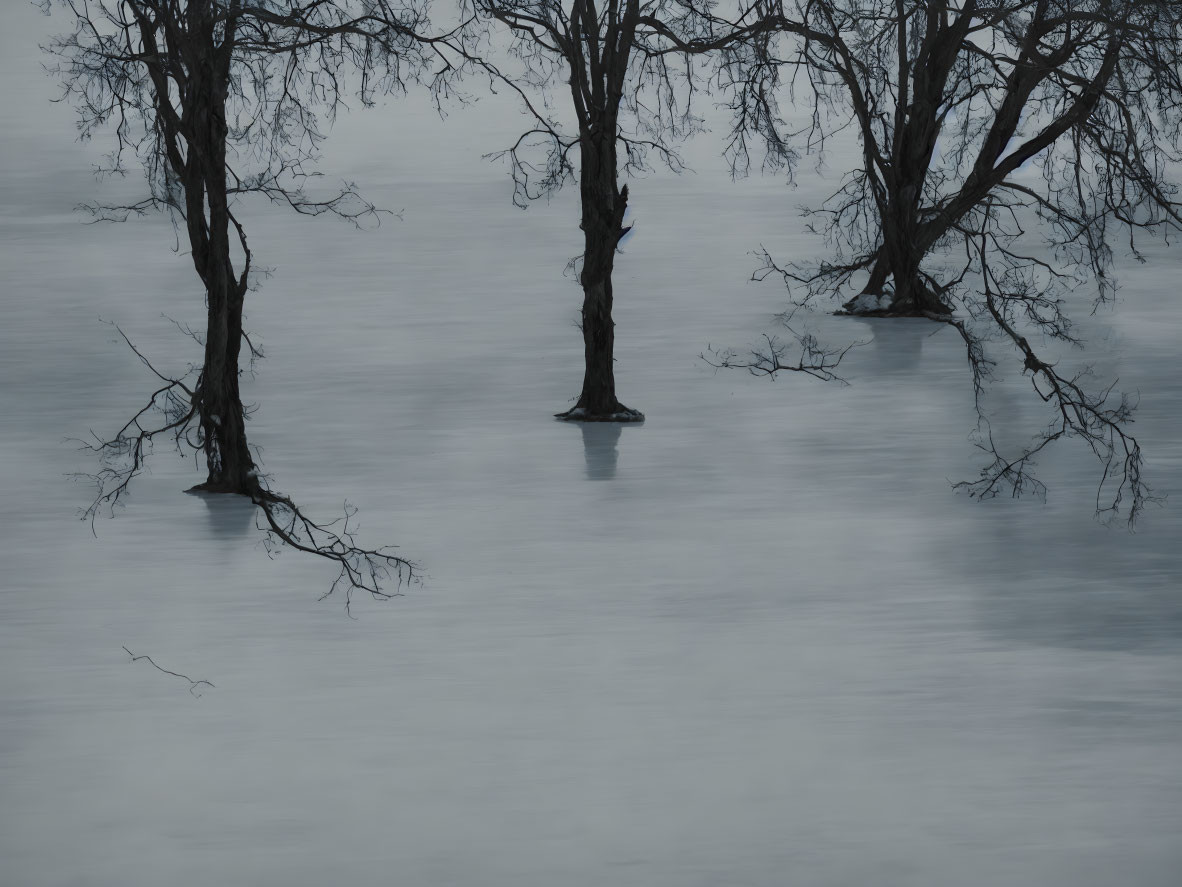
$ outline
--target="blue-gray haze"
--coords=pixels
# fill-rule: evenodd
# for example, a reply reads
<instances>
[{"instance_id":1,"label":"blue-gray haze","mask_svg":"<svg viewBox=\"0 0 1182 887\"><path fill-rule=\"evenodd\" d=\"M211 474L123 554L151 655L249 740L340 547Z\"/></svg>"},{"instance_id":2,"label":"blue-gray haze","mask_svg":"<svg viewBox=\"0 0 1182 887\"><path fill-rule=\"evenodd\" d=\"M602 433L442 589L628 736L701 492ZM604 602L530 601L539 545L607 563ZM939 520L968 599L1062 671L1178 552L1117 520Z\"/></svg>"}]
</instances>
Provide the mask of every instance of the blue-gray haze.
<instances>
[{"instance_id":1,"label":"blue-gray haze","mask_svg":"<svg viewBox=\"0 0 1182 887\"><path fill-rule=\"evenodd\" d=\"M334 131L322 167L403 216L365 232L256 205L246 212L257 259L276 273L248 298L248 320L268 354L244 396L258 407L248 429L277 485L318 515L355 502L365 543L393 542L428 568L427 584L386 605L358 599L351 622L335 598L317 604L332 569L291 552L269 560L246 504L181 495L202 473L162 447L119 516L90 527L74 518L90 490L65 476L94 466L64 438L113 431L148 394L153 379L99 319L117 322L156 360L175 370L200 357L163 315L199 325L201 289L165 218L87 227L74 205L136 191L138 180L96 182L89 169L110 143L80 144L35 48L52 26L20 0L0 11L0 850L2 885L437 885L943 887L1175 887L1182 877L1182 416L1180 250L1153 245L1144 266L1121 260L1121 303L1084 321L1088 352L1064 355L1142 395L1136 424L1152 485L1176 498L1147 512L1137 535L1091 519L1097 465L1066 443L1040 464L1051 499L973 503L948 487L974 470L972 393L956 334L921 323L810 318L825 341L874 340L848 358L848 389L793 376L773 383L709 369L697 356L709 346L743 346L774 330L783 288L746 282L760 243L786 259L820 255L794 207L818 201L847 158L839 148L819 175L807 164L794 191L778 179L728 180L711 133L686 148L694 174L651 176L631 186L635 231L616 267L619 396L650 416L642 428L577 427L550 420L579 391L578 289L561 271L580 245L574 192L518 212L503 167L480 160L523 123L512 103L488 97L441 122L420 96L344 116ZM1012 370L989 398L1001 432L1019 441L1047 419ZM217 687L196 700L181 681L129 660L122 646Z\"/></svg>"}]
</instances>

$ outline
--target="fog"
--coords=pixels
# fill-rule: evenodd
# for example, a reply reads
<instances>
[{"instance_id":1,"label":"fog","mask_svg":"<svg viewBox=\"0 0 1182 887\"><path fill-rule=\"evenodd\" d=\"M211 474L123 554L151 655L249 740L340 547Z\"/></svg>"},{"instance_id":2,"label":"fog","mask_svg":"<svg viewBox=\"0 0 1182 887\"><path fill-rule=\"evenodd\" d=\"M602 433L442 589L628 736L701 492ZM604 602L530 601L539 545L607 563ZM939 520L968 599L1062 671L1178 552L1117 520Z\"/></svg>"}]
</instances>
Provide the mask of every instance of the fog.
<instances>
[{"instance_id":1,"label":"fog","mask_svg":"<svg viewBox=\"0 0 1182 887\"><path fill-rule=\"evenodd\" d=\"M581 245L574 190L519 212L505 168L480 158L512 137L524 120L509 101L488 97L441 120L420 96L345 115L334 129L321 167L400 215L366 231L257 204L244 213L257 261L275 271L247 301L248 324L267 352L243 394L257 408L247 430L276 486L318 516L358 506L361 542L397 545L426 575L393 601L323 599L334 570L294 551L269 558L246 502L182 494L205 475L162 445L116 518L78 521L92 488L69 477L96 464L69 439L114 432L151 393L153 379L103 320L117 323L161 366L178 371L201 357L166 317L197 325L203 292L165 217L91 226L74 206L136 192L138 178L96 180L90 170L111 144L77 142L71 108L58 103L36 46L54 26L22 2L0 11L0 294L0 883L7 885L569 885L871 885L878 887L1174 887L1182 870L1182 384L1178 371L1180 250L1152 244L1144 266L1121 258L1118 306L1080 317L1088 349L1067 356L1141 396L1135 429L1146 455L1146 478L1166 502L1148 509L1135 534L1092 518L1099 466L1068 440L1038 465L1050 497L976 503L950 488L977 468L971 382L957 333L923 322L799 316L826 343L866 341L841 364L848 387L792 375L773 381L712 369L698 357L710 347L744 347L775 331L788 295L777 282L749 283L761 244L785 260L822 254L795 207L816 204L844 168L841 148L790 186L780 177L730 181L711 133L685 147L692 173L658 173L630 184L633 231L616 265L617 379L620 399L648 416L641 427L579 426L551 419L577 395L582 373L578 287L561 271ZM988 401L1000 433L1021 440L1047 421L1012 360ZM122 647L212 685L199 696Z\"/></svg>"}]
</instances>

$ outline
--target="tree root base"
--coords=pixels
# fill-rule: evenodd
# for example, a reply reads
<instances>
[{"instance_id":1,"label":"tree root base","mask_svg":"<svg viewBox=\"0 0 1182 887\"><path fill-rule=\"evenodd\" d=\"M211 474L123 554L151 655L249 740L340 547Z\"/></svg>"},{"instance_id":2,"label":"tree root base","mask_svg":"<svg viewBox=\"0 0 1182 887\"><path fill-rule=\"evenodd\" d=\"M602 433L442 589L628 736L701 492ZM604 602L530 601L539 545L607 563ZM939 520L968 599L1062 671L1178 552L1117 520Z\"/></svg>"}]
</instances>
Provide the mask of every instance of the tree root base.
<instances>
[{"instance_id":1,"label":"tree root base","mask_svg":"<svg viewBox=\"0 0 1182 887\"><path fill-rule=\"evenodd\" d=\"M593 413L581 407L577 407L562 413L554 414L557 419L564 421L587 422L643 423L645 419L644 414L619 404L617 409L609 413Z\"/></svg>"},{"instance_id":2,"label":"tree root base","mask_svg":"<svg viewBox=\"0 0 1182 887\"><path fill-rule=\"evenodd\" d=\"M866 311L850 311L843 308L834 312L834 316L845 317L896 318L923 318L927 319L942 318L951 318L954 313L950 310L941 311L917 308L907 308L895 309L891 308Z\"/></svg>"},{"instance_id":3,"label":"tree root base","mask_svg":"<svg viewBox=\"0 0 1182 887\"><path fill-rule=\"evenodd\" d=\"M951 318L953 314L952 308L941 301L933 299L934 304L927 306L918 305L912 302L904 303L893 302L891 292L881 294L863 293L843 304L841 308L834 312L835 316L847 316L889 318L925 318L930 319Z\"/></svg>"},{"instance_id":4,"label":"tree root base","mask_svg":"<svg viewBox=\"0 0 1182 887\"><path fill-rule=\"evenodd\" d=\"M258 490L251 490L224 482L207 481L183 491L188 494L212 494L239 495L254 500Z\"/></svg>"}]
</instances>

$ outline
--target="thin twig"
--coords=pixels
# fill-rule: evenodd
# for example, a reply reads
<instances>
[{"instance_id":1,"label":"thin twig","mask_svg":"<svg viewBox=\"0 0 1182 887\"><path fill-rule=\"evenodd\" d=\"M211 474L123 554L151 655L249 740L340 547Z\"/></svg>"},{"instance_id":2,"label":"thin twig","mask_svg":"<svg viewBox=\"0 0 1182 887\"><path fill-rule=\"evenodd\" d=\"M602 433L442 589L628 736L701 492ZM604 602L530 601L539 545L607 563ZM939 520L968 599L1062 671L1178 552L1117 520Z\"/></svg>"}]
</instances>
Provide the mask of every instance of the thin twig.
<instances>
[{"instance_id":1,"label":"thin twig","mask_svg":"<svg viewBox=\"0 0 1182 887\"><path fill-rule=\"evenodd\" d=\"M189 692L198 699L203 695L195 690L199 687L203 685L213 688L216 688L211 682L204 680L194 680L185 675L166 669L157 664L150 656L144 655L136 655L125 646L122 647L131 658L130 662L135 662L142 659L147 661L160 672L186 680L190 683Z\"/></svg>"}]
</instances>

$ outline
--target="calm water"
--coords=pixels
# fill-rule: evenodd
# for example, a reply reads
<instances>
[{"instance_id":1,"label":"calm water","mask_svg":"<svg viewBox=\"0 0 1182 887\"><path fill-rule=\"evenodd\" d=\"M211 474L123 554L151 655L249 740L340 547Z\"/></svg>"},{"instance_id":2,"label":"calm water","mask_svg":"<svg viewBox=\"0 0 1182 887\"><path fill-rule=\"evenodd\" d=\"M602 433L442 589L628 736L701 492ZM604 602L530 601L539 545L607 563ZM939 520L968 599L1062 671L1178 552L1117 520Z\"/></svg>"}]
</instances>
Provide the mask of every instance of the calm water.
<instances>
[{"instance_id":1,"label":"calm water","mask_svg":"<svg viewBox=\"0 0 1182 887\"><path fill-rule=\"evenodd\" d=\"M151 380L98 318L116 321L170 369L200 357L160 314L195 323L203 307L193 274L163 220L87 228L71 207L137 183L96 183L87 170L101 147L74 144L69 109L52 105L29 32L46 24L17 5L3 10L0 196L0 489L0 883L15 885L677 885L1174 887L1182 870L1182 520L1182 387L1176 365L1182 318L1176 295L1182 252L1154 249L1148 266L1125 268L1122 306L1087 321L1088 359L1143 397L1137 425L1154 486L1174 500L1148 512L1138 534L1101 528L1089 516L1095 466L1068 445L1042 464L1051 501L971 503L947 483L973 473L971 392L956 337L921 324L812 318L827 341L873 340L850 356L848 389L790 377L774 383L709 370L697 357L709 345L742 346L773 329L783 290L745 283L760 242L786 257L818 254L792 208L824 193L811 172L795 192L772 180L729 183L705 138L688 150L697 176L655 176L632 186L637 226L617 275L620 398L650 416L644 427L575 427L550 421L579 387L578 289L560 271L579 246L573 195L518 213L501 169L480 162L521 120L489 102L441 123L416 101L342 120L325 165L404 217L367 233L257 207L248 214L255 254L277 272L248 303L268 356L245 395L260 406L249 429L279 487L320 515L356 503L365 542L392 542L427 568L427 583L389 604L316 602L332 574L291 552L270 561L242 504L181 495L201 475L163 448L121 515L90 530L74 516L89 491L64 475L94 466L64 438L115 429L149 391ZM1031 433L1045 421L1021 379L1006 379L993 398L1002 433ZM196 700L180 681L128 660L122 646L217 687Z\"/></svg>"}]
</instances>

